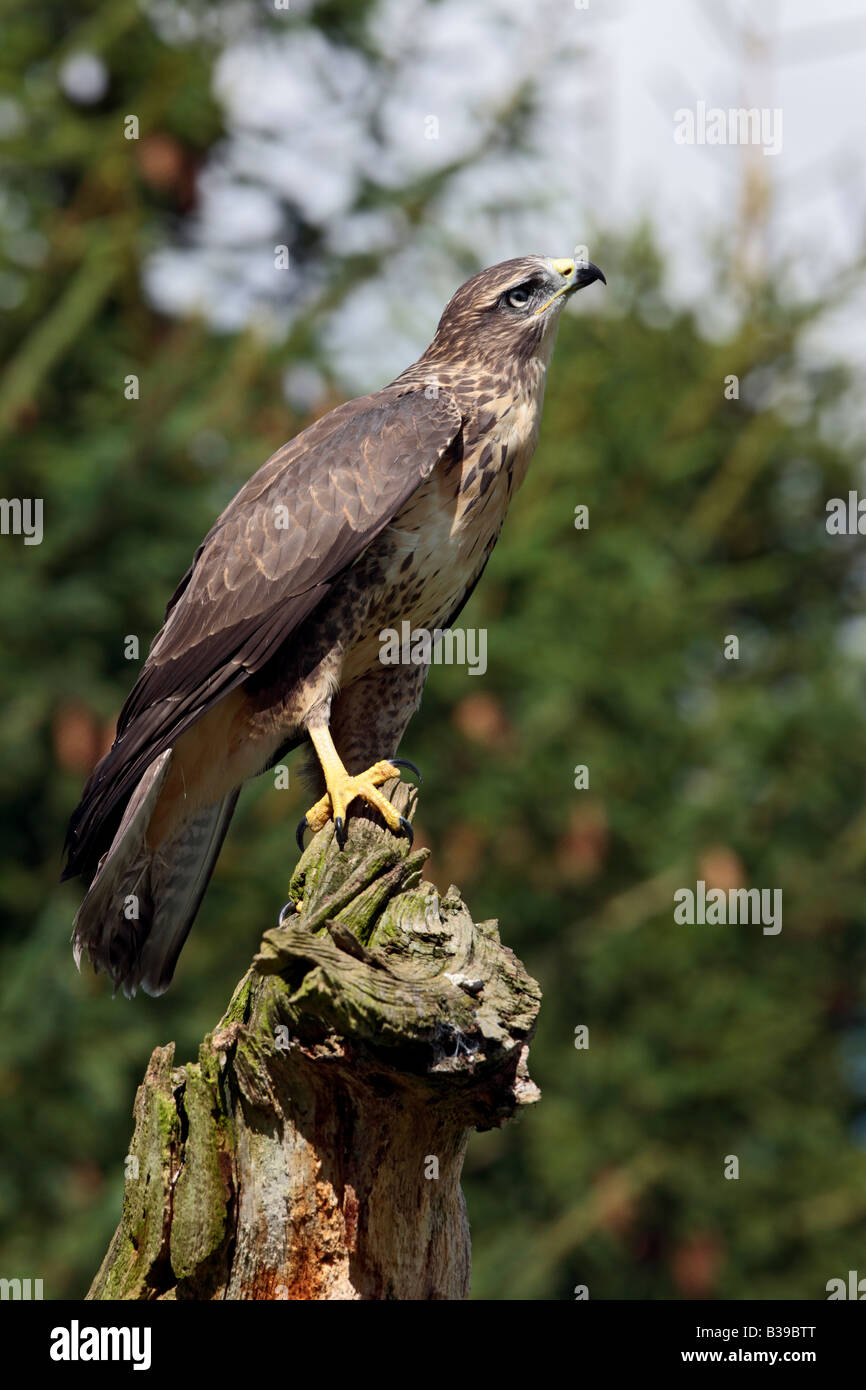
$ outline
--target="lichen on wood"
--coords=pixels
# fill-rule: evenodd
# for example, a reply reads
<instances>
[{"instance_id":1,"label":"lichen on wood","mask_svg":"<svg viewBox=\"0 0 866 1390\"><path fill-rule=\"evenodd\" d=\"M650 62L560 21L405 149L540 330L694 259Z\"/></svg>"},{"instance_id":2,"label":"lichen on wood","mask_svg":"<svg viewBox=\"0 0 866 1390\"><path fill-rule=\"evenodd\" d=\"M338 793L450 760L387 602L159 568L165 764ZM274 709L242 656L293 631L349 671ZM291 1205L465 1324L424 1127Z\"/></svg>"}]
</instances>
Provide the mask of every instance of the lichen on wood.
<instances>
[{"instance_id":1,"label":"lichen on wood","mask_svg":"<svg viewBox=\"0 0 866 1390\"><path fill-rule=\"evenodd\" d=\"M499 936L496 922L475 923L454 886L443 897L421 874L427 851L410 849L377 819L356 813L341 851L329 823L302 854L288 891L296 911L270 930L217 1027L201 1044L197 1062L175 1067L173 1044L155 1049L137 1095L122 1218L88 1297L148 1299L419 1299L464 1298L469 1287L471 1245L459 1177L470 1133L500 1125L539 1095L527 1072L528 1046L536 1021L541 991ZM384 790L403 815L414 815L416 792L396 780Z\"/></svg>"}]
</instances>

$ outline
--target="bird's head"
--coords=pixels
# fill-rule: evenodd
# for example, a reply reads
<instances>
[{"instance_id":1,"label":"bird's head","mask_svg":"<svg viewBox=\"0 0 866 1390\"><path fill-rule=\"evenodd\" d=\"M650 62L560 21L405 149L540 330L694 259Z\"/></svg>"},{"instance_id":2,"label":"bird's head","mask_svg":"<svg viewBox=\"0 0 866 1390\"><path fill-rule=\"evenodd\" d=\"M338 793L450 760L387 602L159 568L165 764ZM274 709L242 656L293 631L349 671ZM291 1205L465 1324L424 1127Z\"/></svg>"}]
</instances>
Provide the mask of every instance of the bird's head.
<instances>
[{"instance_id":1,"label":"bird's head","mask_svg":"<svg viewBox=\"0 0 866 1390\"><path fill-rule=\"evenodd\" d=\"M555 259L534 255L505 261L476 274L458 289L443 312L429 354L465 361L484 359L498 363L539 357L546 362L550 355L560 314L566 301L573 293L597 280L606 281L602 271L592 263L571 258Z\"/></svg>"}]
</instances>

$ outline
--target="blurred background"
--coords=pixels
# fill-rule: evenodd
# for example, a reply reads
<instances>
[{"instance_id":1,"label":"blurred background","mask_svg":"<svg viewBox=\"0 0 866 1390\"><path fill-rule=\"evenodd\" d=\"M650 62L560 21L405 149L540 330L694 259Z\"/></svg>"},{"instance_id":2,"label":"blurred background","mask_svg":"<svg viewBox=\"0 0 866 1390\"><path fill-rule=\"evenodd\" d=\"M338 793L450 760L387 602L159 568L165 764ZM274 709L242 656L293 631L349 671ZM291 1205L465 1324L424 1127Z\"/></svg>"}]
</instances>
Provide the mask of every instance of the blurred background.
<instances>
[{"instance_id":1,"label":"blurred background","mask_svg":"<svg viewBox=\"0 0 866 1390\"><path fill-rule=\"evenodd\" d=\"M129 1002L74 967L68 942L79 886L58 884L65 824L197 543L238 487L284 440L345 398L384 384L424 350L449 294L479 267L528 251L564 257L581 243L608 277L568 306L550 373L540 447L485 576L459 625L488 629L487 674L436 666L401 750L425 771L418 836L440 888L456 881L478 920L492 915L545 992L530 1068L544 1099L516 1125L472 1139L465 1173L477 1299L568 1299L584 1284L592 1299L824 1298L827 1280L866 1269L866 743L866 568L861 537L827 534L826 501L864 487L865 18L856 0L762 4L545 0L209 0L2 0L0 56L0 446L4 497L45 499L42 544L1 536L0 1143L0 1276L43 1278L46 1297L83 1296L119 1217L134 1094L154 1045L176 1040L178 1061L192 1059L285 897L305 795L294 763L288 791L266 777L246 791L169 995ZM783 890L783 930L674 924L672 894L696 883ZM676 143L676 111L702 103L781 111L781 147ZM739 1157L739 1180L723 1178L726 1155ZM723 658L728 635L739 637L739 660Z\"/></svg>"}]
</instances>

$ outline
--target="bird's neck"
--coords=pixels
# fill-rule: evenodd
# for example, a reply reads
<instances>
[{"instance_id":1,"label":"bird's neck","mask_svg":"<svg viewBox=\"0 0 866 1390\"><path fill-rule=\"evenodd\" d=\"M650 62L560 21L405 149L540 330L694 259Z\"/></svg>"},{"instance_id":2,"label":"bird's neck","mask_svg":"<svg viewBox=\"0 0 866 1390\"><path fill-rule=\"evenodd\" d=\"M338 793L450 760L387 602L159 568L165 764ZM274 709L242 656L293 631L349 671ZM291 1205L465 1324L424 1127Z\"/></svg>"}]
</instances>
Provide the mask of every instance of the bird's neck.
<instances>
[{"instance_id":1,"label":"bird's neck","mask_svg":"<svg viewBox=\"0 0 866 1390\"><path fill-rule=\"evenodd\" d=\"M523 360L511 359L489 362L483 359L456 362L438 354L433 343L417 362L403 372L393 384L424 390L433 398L441 391L453 397L465 420L478 413L484 414L486 406L494 399L501 401L510 398L514 405L527 406L535 403L540 411L550 352L535 354Z\"/></svg>"}]
</instances>

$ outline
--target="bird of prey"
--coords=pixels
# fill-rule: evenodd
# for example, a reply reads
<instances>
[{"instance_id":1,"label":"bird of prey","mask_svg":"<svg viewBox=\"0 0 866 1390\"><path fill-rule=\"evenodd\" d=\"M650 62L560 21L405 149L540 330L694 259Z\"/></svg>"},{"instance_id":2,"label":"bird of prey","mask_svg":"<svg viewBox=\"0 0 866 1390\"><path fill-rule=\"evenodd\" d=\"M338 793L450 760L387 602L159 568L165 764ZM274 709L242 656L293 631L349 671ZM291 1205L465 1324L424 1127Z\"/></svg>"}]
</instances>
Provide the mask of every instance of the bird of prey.
<instances>
[{"instance_id":1,"label":"bird of prey","mask_svg":"<svg viewBox=\"0 0 866 1390\"><path fill-rule=\"evenodd\" d=\"M167 988L221 848L242 783L279 763L291 749L309 740L319 760L321 797L307 813L301 828L320 829L332 817L342 845L351 802L363 799L399 834L412 832L378 788L400 771L393 757L419 700L429 667L422 664L382 664L379 640L381 630L448 629L468 600L495 545L513 494L524 478L538 436L545 377L562 308L568 295L605 276L590 262L533 255L506 261L472 276L449 300L428 350L388 386L331 410L275 453L235 495L200 546L166 608L165 621L119 717L115 743L91 774L68 829L66 877L81 874L89 889L73 925L74 954L79 966L82 952L131 998L138 987L155 996Z\"/></svg>"}]
</instances>

